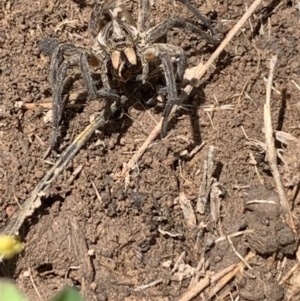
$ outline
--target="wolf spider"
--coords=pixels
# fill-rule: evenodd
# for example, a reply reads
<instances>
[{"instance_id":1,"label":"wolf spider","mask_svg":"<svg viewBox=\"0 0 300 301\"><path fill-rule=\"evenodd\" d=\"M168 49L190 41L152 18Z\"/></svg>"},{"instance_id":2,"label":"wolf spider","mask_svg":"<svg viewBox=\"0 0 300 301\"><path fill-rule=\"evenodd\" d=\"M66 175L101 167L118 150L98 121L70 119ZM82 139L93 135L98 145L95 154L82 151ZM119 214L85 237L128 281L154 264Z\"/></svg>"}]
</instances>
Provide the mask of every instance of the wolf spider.
<instances>
[{"instance_id":1,"label":"wolf spider","mask_svg":"<svg viewBox=\"0 0 300 301\"><path fill-rule=\"evenodd\" d=\"M112 85L117 82L125 82L135 76L137 81L145 83L149 75L149 63L160 61L162 65L168 98L163 114L163 123L161 137L165 136L167 132L167 123L170 112L177 99L177 83L181 84L186 67L187 59L183 49L178 46L156 42L166 35L168 31L175 27L184 28L199 34L212 43L217 42L214 37L204 32L199 26L180 18L173 17L149 28L149 0L139 0L138 22L136 23L131 15L125 8L116 5L113 1L108 1L106 5L103 0L96 0L89 23L89 29L91 36L96 40L92 50L70 44L59 44L52 53L50 71L50 81L53 91L53 131L50 149L54 148L58 139L59 127L67 98L62 96L68 68L75 65L79 66L90 99L108 98L118 101L122 100ZM98 90L89 67L100 68L102 88ZM212 29L204 17L186 0L179 0L185 3L188 7L210 30L214 34ZM176 70L173 70L173 65L176 65Z\"/></svg>"}]
</instances>

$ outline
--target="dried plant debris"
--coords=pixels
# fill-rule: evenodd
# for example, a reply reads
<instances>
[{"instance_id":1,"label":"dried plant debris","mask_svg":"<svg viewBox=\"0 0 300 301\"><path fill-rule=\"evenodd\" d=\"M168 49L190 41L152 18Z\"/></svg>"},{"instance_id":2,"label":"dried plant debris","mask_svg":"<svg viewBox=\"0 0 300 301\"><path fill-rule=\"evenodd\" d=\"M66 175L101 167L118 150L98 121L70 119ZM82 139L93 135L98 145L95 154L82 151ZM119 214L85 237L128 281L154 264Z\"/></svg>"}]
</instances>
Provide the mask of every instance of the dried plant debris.
<instances>
[{"instance_id":1,"label":"dried plant debris","mask_svg":"<svg viewBox=\"0 0 300 301\"><path fill-rule=\"evenodd\" d=\"M192 206L191 201L187 198L183 192L182 191L179 195L179 202L181 206L182 210L186 225L188 228L193 229L197 226L197 222L195 213Z\"/></svg>"},{"instance_id":2,"label":"dried plant debris","mask_svg":"<svg viewBox=\"0 0 300 301\"><path fill-rule=\"evenodd\" d=\"M210 146L207 156L207 158L204 162L203 166L204 172L203 170L202 182L200 186L199 191L198 199L196 207L197 211L201 214L205 214L209 210L213 220L216 225L220 217L220 213L221 201L226 194L226 190L213 176L214 170L215 172L216 165L214 161L215 152L215 148L212 146ZM210 205L210 208L207 206Z\"/></svg>"},{"instance_id":3,"label":"dried plant debris","mask_svg":"<svg viewBox=\"0 0 300 301\"><path fill-rule=\"evenodd\" d=\"M211 191L211 187L213 183L216 180L212 177L213 173L215 164L214 163L215 147L211 146L208 151L207 158L204 162L203 167L204 168L201 185L199 189L199 194L197 204L197 210L200 214L204 214L204 213L207 208L207 204L209 200L209 196Z\"/></svg>"}]
</instances>

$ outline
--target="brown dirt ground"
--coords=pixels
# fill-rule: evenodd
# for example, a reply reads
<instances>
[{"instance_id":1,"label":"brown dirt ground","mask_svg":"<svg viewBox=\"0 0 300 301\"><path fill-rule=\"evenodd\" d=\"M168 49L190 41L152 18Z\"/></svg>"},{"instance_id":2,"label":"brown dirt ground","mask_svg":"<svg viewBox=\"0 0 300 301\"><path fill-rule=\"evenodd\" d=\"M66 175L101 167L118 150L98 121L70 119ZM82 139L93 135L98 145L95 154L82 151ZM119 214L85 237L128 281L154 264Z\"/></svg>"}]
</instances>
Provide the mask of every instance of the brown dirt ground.
<instances>
[{"instance_id":1,"label":"brown dirt ground","mask_svg":"<svg viewBox=\"0 0 300 301\"><path fill-rule=\"evenodd\" d=\"M293 82L299 83L300 16L296 1L264 1L207 74L199 87L170 125L169 136L163 140L157 139L138 162L138 168L132 172L128 189L116 180L122 168L146 138L162 114L159 108L146 108L139 104L131 105L103 131L95 134L54 183L42 206L22 227L21 235L25 245L24 251L14 260L5 262L0 268L0 275L14 279L21 290L32 300L40 300L26 272L30 269L33 281L43 301L67 284L82 289L88 300L174 300L187 290L198 263L203 262L199 274L212 274L240 261L227 241L213 242L220 236L247 229L254 230L232 240L235 249L244 257L251 248L258 254L249 262L253 269L243 272L222 291L220 300L232 300L238 296L244 300L298 300L291 290L292 277L287 284L280 286L278 282L296 262L295 255L296 244L289 228L282 219L280 205L257 204L244 206L246 200L278 200L263 148L249 139L265 142L263 127L263 105L265 101L265 85L264 78L268 77L269 61L272 54L278 54L272 101L273 128L300 137L299 90ZM85 46L91 45L87 28L92 1L54 1L3 0L0 5L0 203L1 209L0 226L4 226L11 216L19 210L26 198L50 166L42 157L49 144L52 126L43 120L47 111L21 109L20 103L39 103L51 98L51 88L48 80L49 58L41 53L37 42L46 37L56 37L60 41ZM183 192L195 210L209 145L216 148L214 176L225 194L221 197L220 218L216 225L207 207L204 215L196 212L197 226L190 227L184 218L178 197ZM194 5L213 20L219 35L225 35L243 14L248 6L241 1L207 1L193 0ZM183 47L189 58L189 67L195 66L202 59L206 60L213 51L194 34L176 29L167 36L168 42ZM99 107L98 101L89 101L79 112L67 108L65 134L59 146L59 153L83 130ZM285 186L299 173L298 141L276 144L283 151L279 166ZM175 10L173 1L153 1L151 22L156 23L171 16L191 17L190 13L179 2ZM296 227L299 219L299 200L296 196L291 204ZM79 78L69 93L85 92L83 82ZM182 252L186 252L177 272L171 272ZM134 289L160 279L161 283L139 291ZM190 158L188 153L203 142L205 146ZM291 200L297 179L286 190ZM71 174L82 164L82 171L70 182ZM194 300L207 300L208 293L203 293ZM136 3L128 1L127 6L134 11ZM98 191L102 200L98 200L93 184ZM224 109L223 105L232 105L231 110ZM53 153L47 161L56 161ZM163 234L160 229L176 235ZM214 109L209 113L204 105ZM210 300L218 300L214 294Z\"/></svg>"}]
</instances>

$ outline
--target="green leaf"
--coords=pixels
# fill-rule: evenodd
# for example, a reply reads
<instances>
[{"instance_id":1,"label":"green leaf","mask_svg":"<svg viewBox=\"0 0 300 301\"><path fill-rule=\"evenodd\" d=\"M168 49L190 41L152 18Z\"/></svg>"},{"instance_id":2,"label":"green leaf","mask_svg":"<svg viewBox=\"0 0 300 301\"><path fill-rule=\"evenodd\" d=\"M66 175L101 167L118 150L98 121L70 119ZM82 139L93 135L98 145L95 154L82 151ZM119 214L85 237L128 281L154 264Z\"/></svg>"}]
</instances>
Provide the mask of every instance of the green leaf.
<instances>
[{"instance_id":1,"label":"green leaf","mask_svg":"<svg viewBox=\"0 0 300 301\"><path fill-rule=\"evenodd\" d=\"M65 289L56 295L52 300L53 301L84 301L77 290L70 288L65 288ZM11 301L15 301L13 300L8 300Z\"/></svg>"},{"instance_id":2,"label":"green leaf","mask_svg":"<svg viewBox=\"0 0 300 301\"><path fill-rule=\"evenodd\" d=\"M28 301L28 299L21 295L21 294L17 289L14 284L8 281L5 281L1 280L0 283L0 289L1 301Z\"/></svg>"}]
</instances>

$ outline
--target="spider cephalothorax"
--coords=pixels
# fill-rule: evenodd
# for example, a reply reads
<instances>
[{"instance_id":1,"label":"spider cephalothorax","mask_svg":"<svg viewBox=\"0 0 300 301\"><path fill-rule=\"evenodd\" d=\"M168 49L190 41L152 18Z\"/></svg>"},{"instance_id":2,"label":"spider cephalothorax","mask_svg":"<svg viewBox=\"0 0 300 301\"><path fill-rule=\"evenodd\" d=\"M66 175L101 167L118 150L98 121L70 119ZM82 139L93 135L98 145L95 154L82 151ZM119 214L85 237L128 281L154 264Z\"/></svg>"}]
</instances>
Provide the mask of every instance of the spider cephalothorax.
<instances>
[{"instance_id":1,"label":"spider cephalothorax","mask_svg":"<svg viewBox=\"0 0 300 301\"><path fill-rule=\"evenodd\" d=\"M112 65L120 78L122 78L122 71L126 62L132 65L137 65L137 59L135 47L139 38L139 33L135 21L125 9L111 6L103 11L101 20L98 22L99 32L96 38L96 45L93 49L97 51L98 46L108 54L109 54Z\"/></svg>"},{"instance_id":2,"label":"spider cephalothorax","mask_svg":"<svg viewBox=\"0 0 300 301\"><path fill-rule=\"evenodd\" d=\"M51 148L55 146L57 140L59 124L64 110L65 100L62 94L68 67L78 64L90 98L110 98L118 101L120 97L115 90L116 83L133 79L145 83L149 76L149 64L158 61L157 67L163 69L167 95L167 102L163 113L164 119L162 130L162 136L166 136L167 128L167 120L173 106L177 99L177 87L182 81L186 66L186 56L182 48L178 46L164 43L157 43L168 31L175 27L184 28L202 35L205 39L215 42L214 38L204 32L200 27L180 18L174 17L166 20L150 28L148 15L149 7L149 0L139 0L138 20L136 23L131 15L124 7L116 5L113 1L96 0L89 24L89 30L95 42L91 50L69 44L61 44L56 47L52 55L51 64L50 80L53 90L53 117L54 129ZM100 72L103 88L98 90L90 71L91 66L96 67L96 72ZM203 21L202 15L193 7L189 4L188 0L179 0L185 3L192 12Z\"/></svg>"}]
</instances>

